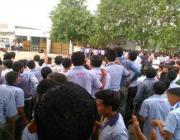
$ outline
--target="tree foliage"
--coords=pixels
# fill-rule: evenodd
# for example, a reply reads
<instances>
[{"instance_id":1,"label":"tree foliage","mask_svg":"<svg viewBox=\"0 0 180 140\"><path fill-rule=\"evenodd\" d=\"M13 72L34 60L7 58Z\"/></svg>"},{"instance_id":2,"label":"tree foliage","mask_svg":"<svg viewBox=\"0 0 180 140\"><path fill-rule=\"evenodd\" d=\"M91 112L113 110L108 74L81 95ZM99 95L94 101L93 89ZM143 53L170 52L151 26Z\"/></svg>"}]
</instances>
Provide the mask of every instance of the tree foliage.
<instances>
[{"instance_id":1,"label":"tree foliage","mask_svg":"<svg viewBox=\"0 0 180 140\"><path fill-rule=\"evenodd\" d=\"M91 25L92 21L90 13L87 9L86 5L85 4L85 0L61 0L60 2L54 10L52 11L51 16L52 23L51 38L54 41L58 41L69 42L70 39L73 43L79 42L77 43L83 43L88 41L89 29Z\"/></svg>"},{"instance_id":2,"label":"tree foliage","mask_svg":"<svg viewBox=\"0 0 180 140\"><path fill-rule=\"evenodd\" d=\"M110 43L117 44L123 40L136 41L140 46L144 48L152 45L151 42L152 39L155 43L154 45L158 45L161 47L166 49L180 46L180 0L101 0L95 15L91 14L87 9L85 0L61 0L57 7L52 11L51 17L53 24L51 32L51 38L56 41L67 41L71 40L83 44L89 44L94 47L103 47Z\"/></svg>"}]
</instances>

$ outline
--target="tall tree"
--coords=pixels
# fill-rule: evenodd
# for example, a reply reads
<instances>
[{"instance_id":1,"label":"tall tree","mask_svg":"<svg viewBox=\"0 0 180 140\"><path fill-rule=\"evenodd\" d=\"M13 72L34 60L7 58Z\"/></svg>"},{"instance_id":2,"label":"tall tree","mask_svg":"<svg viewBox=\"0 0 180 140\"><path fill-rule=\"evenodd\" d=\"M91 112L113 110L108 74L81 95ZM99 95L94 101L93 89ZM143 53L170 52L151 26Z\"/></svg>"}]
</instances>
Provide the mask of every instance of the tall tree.
<instances>
[{"instance_id":1,"label":"tall tree","mask_svg":"<svg viewBox=\"0 0 180 140\"><path fill-rule=\"evenodd\" d=\"M92 18L89 11L88 11L86 6L85 3L87 1L83 0L61 0L60 2L54 10L52 11L51 16L52 24L51 35L51 39L54 41L61 41L68 42L71 40L73 44L76 43L84 43L88 42L89 32L92 21Z\"/></svg>"}]
</instances>

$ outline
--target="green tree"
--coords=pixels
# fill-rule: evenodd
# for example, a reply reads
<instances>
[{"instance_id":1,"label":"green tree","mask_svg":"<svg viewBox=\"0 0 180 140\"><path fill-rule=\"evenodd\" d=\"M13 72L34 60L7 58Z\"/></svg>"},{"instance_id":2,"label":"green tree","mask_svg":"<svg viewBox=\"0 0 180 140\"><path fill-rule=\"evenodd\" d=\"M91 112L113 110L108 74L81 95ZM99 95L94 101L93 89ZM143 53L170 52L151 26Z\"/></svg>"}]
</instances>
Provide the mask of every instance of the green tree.
<instances>
[{"instance_id":1,"label":"green tree","mask_svg":"<svg viewBox=\"0 0 180 140\"><path fill-rule=\"evenodd\" d=\"M52 25L51 34L51 39L54 41L59 41L68 42L71 40L73 44L75 43L79 43L84 44L82 43L87 43L88 41L89 36L91 27L92 19L90 12L88 11L86 6L85 3L87 1L83 0L61 0L60 2L54 10L52 11L51 15Z\"/></svg>"}]
</instances>

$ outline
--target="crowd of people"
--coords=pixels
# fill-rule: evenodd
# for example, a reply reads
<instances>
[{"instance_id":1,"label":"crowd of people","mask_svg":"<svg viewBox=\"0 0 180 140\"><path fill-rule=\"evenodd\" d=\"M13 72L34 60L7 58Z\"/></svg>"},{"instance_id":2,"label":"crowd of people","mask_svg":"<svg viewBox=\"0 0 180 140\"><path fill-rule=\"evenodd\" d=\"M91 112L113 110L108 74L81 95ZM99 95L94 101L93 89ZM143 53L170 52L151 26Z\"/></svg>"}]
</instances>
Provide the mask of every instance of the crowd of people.
<instances>
[{"instance_id":1,"label":"crowd of people","mask_svg":"<svg viewBox=\"0 0 180 140\"><path fill-rule=\"evenodd\" d=\"M65 140L129 140L129 126L133 125L134 135L136 140L180 140L180 54L167 55L163 53L147 52L141 51L139 52L134 50L126 51L119 47L106 49L102 54L96 53L89 54L84 51L74 52L70 58L57 55L53 60L44 50L44 57L40 59L40 55L35 55L32 60L23 59L19 60L15 60L16 52L6 52L0 62L1 66L0 75L0 139L7 140L56 140L60 139Z\"/></svg>"}]
</instances>

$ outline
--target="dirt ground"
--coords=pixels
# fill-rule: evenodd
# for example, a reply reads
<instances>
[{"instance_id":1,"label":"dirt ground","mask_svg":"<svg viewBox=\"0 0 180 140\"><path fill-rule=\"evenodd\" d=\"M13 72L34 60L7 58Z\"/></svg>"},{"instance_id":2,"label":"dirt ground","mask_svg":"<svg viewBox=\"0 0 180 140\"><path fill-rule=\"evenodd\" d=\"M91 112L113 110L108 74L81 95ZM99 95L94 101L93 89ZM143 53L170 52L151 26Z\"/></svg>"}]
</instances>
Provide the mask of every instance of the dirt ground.
<instances>
[{"instance_id":1,"label":"dirt ground","mask_svg":"<svg viewBox=\"0 0 180 140\"><path fill-rule=\"evenodd\" d=\"M40 55L41 58L44 58L44 54L43 53L33 52L29 52L25 51L27 52L23 51L14 51L16 54L16 60L23 59L28 59L26 60L33 59L33 56L37 54ZM53 58L55 58L55 56L59 55L57 54L49 54L47 55ZM0 58L3 59L3 56L4 52L0 52ZM66 57L66 55L59 54L62 55L64 57Z\"/></svg>"}]
</instances>

